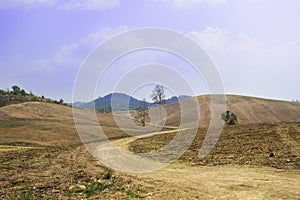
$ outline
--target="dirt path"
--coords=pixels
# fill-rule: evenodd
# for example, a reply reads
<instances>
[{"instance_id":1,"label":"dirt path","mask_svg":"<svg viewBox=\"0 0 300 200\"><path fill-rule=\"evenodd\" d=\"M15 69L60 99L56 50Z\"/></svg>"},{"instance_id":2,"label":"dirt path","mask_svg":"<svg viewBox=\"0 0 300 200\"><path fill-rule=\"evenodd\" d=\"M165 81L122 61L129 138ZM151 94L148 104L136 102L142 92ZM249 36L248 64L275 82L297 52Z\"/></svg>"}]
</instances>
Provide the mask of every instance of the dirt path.
<instances>
[{"instance_id":1,"label":"dirt path","mask_svg":"<svg viewBox=\"0 0 300 200\"><path fill-rule=\"evenodd\" d=\"M300 199L300 176L299 171L287 171L270 168L254 168L246 166L240 166L232 165L204 167L196 166L189 166L183 163L175 163L163 169L149 174L139 175L144 178L164 182L160 187L160 191L159 192L152 194L158 198L169 199L251 199Z\"/></svg>"},{"instance_id":2,"label":"dirt path","mask_svg":"<svg viewBox=\"0 0 300 200\"><path fill-rule=\"evenodd\" d=\"M19 151L31 149L36 149L41 148L43 147L38 147L22 146L6 145L0 145L0 153L6 152L9 151Z\"/></svg>"},{"instance_id":3,"label":"dirt path","mask_svg":"<svg viewBox=\"0 0 300 200\"><path fill-rule=\"evenodd\" d=\"M125 150L128 150L128 146L129 144L137 139L146 138L151 137L155 135L162 134L173 133L178 131L180 130L182 131L187 130L189 129L179 129L177 128L173 130L162 131L158 132L154 132L140 135L138 136L123 138L111 141L117 146Z\"/></svg>"},{"instance_id":4,"label":"dirt path","mask_svg":"<svg viewBox=\"0 0 300 200\"><path fill-rule=\"evenodd\" d=\"M192 166L178 161L161 170L156 171L146 174L135 175L139 178L149 181L153 181L156 185L155 189L158 189L147 197L150 199L273 199L300 199L300 171L296 170L281 170L273 168L263 167L257 167L233 165L213 166ZM177 130L170 130L157 133L151 133L135 137L123 138L112 142L123 149L128 150L129 143L139 138L149 137L155 134L164 134L179 131Z\"/></svg>"}]
</instances>

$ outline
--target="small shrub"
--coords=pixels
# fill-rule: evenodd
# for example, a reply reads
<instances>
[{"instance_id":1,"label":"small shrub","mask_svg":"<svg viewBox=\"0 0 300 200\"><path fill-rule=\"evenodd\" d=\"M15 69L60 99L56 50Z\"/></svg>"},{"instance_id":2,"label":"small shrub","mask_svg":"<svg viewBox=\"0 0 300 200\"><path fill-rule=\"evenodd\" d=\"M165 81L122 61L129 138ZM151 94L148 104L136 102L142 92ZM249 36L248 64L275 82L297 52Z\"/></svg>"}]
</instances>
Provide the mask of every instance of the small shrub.
<instances>
[{"instance_id":1,"label":"small shrub","mask_svg":"<svg viewBox=\"0 0 300 200\"><path fill-rule=\"evenodd\" d=\"M126 192L126 196L127 195L132 198L139 198L140 196L141 195L137 194L131 190L127 190Z\"/></svg>"},{"instance_id":2,"label":"small shrub","mask_svg":"<svg viewBox=\"0 0 300 200\"><path fill-rule=\"evenodd\" d=\"M113 171L110 169L106 171L102 174L103 179L107 180L111 179L113 175Z\"/></svg>"},{"instance_id":3,"label":"small shrub","mask_svg":"<svg viewBox=\"0 0 300 200\"><path fill-rule=\"evenodd\" d=\"M145 122L144 119L141 119L142 126L145 126Z\"/></svg>"},{"instance_id":4,"label":"small shrub","mask_svg":"<svg viewBox=\"0 0 300 200\"><path fill-rule=\"evenodd\" d=\"M112 185L111 183L107 183L103 184L95 183L97 184L89 184L87 185L87 189L85 190L83 194L88 197L99 194L102 191L106 189L111 187Z\"/></svg>"},{"instance_id":5,"label":"small shrub","mask_svg":"<svg viewBox=\"0 0 300 200\"><path fill-rule=\"evenodd\" d=\"M270 151L269 156L270 157L274 157L275 156L275 152L274 151Z\"/></svg>"},{"instance_id":6,"label":"small shrub","mask_svg":"<svg viewBox=\"0 0 300 200\"><path fill-rule=\"evenodd\" d=\"M26 191L21 194L21 195L12 199L16 200L32 200L37 199L34 195L32 189L30 189Z\"/></svg>"},{"instance_id":7,"label":"small shrub","mask_svg":"<svg viewBox=\"0 0 300 200\"><path fill-rule=\"evenodd\" d=\"M236 115L233 113L229 111L224 112L226 113L222 113L221 118L222 119L224 120L227 125L236 125L237 123L237 115Z\"/></svg>"}]
</instances>

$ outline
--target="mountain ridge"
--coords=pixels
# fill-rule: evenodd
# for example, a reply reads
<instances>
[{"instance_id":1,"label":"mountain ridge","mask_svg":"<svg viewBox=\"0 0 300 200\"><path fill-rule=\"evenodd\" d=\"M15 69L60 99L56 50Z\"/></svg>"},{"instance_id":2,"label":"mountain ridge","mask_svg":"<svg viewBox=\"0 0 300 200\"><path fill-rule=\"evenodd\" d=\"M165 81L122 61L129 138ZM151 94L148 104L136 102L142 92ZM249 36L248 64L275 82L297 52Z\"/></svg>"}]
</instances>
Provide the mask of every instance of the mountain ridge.
<instances>
[{"instance_id":1,"label":"mountain ridge","mask_svg":"<svg viewBox=\"0 0 300 200\"><path fill-rule=\"evenodd\" d=\"M111 93L109 94L108 94L103 97L99 97L96 99L89 102L76 102L72 104L73 107L89 109L93 109L100 110L106 112L111 112L111 110L117 111L128 110L135 110L139 109L143 102L143 101L131 96L124 93ZM169 104L177 102L191 97L192 96L185 95L181 95L179 96L173 96L167 99L165 99L165 103L163 104ZM149 107L155 104L150 102L146 101L146 107Z\"/></svg>"}]
</instances>

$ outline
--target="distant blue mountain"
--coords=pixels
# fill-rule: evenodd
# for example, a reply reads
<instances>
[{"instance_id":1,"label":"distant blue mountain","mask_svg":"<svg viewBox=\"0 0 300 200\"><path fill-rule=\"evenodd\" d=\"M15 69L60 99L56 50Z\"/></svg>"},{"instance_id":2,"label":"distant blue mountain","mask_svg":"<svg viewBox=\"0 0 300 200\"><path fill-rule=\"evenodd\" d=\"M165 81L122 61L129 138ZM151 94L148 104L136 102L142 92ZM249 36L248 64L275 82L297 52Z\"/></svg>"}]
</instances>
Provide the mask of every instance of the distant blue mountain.
<instances>
[{"instance_id":1,"label":"distant blue mountain","mask_svg":"<svg viewBox=\"0 0 300 200\"><path fill-rule=\"evenodd\" d=\"M81 102L77 102L72 105L75 107L90 109L94 109L95 108L97 110L104 109L104 111L109 112L112 110L119 111L131 109L136 109L141 105L141 101L125 94L121 93L112 93L102 97L100 97L92 101L87 103Z\"/></svg>"},{"instance_id":2,"label":"distant blue mountain","mask_svg":"<svg viewBox=\"0 0 300 200\"><path fill-rule=\"evenodd\" d=\"M111 112L112 110L116 111L133 110L139 109L142 104L143 101L122 93L112 93L102 97L100 97L90 102L76 102L71 105L74 107L89 109L94 109L99 110L103 112ZM174 96L170 98L165 100L165 104L169 104L174 103L187 98L190 98L190 96L184 95L178 97ZM152 103L146 102L146 107L149 107L155 103Z\"/></svg>"},{"instance_id":3,"label":"distant blue mountain","mask_svg":"<svg viewBox=\"0 0 300 200\"><path fill-rule=\"evenodd\" d=\"M185 95L181 95L177 97L175 96L174 96L170 98L165 100L165 104L169 104L174 103L180 101L184 99L190 98L192 96Z\"/></svg>"}]
</instances>

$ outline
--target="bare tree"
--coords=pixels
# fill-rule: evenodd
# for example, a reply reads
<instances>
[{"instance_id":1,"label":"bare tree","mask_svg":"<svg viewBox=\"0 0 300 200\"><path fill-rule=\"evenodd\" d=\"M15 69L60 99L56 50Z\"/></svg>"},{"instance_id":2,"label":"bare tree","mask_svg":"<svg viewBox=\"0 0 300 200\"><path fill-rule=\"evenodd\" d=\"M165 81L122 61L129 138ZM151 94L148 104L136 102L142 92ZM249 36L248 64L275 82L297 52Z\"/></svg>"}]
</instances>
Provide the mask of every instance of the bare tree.
<instances>
[{"instance_id":1,"label":"bare tree","mask_svg":"<svg viewBox=\"0 0 300 200\"><path fill-rule=\"evenodd\" d=\"M159 104L160 113L161 125L162 123L161 106L163 103L164 105L165 99L165 93L163 85L157 84L154 88L152 92L152 96L151 94L152 100L153 100L155 104Z\"/></svg>"},{"instance_id":2,"label":"bare tree","mask_svg":"<svg viewBox=\"0 0 300 200\"><path fill-rule=\"evenodd\" d=\"M141 103L140 108L142 113L142 117L141 122L144 127L145 125L146 111L146 100L145 97Z\"/></svg>"}]
</instances>

